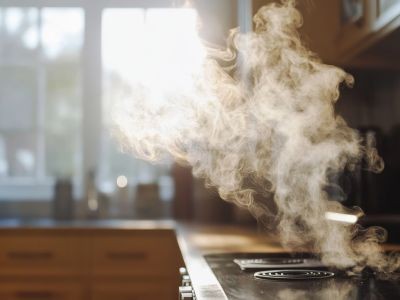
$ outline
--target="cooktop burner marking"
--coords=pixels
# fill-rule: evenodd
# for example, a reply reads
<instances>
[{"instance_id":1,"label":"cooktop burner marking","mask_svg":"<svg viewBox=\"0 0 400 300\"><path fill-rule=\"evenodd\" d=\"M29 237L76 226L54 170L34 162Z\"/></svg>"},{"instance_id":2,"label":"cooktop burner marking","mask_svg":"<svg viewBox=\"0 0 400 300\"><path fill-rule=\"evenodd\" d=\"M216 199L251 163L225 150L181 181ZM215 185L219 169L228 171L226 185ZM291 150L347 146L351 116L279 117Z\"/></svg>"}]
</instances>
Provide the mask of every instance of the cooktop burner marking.
<instances>
[{"instance_id":1,"label":"cooktop burner marking","mask_svg":"<svg viewBox=\"0 0 400 300\"><path fill-rule=\"evenodd\" d=\"M284 270L277 270L263 271L257 272L253 275L257 278L264 279L274 279L295 280L301 280L320 279L333 277L335 275L333 272L316 270L300 269L288 269Z\"/></svg>"}]
</instances>

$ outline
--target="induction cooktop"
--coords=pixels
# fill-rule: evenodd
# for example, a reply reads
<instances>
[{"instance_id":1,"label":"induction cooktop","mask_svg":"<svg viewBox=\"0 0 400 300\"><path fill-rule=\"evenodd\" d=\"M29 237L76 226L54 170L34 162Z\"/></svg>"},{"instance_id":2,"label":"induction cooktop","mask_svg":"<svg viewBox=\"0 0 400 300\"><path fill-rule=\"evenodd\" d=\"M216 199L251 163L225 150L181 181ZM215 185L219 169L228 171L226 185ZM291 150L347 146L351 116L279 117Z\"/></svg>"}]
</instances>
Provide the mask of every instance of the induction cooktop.
<instances>
[{"instance_id":1,"label":"induction cooktop","mask_svg":"<svg viewBox=\"0 0 400 300\"><path fill-rule=\"evenodd\" d=\"M345 273L327 268L317 259L308 254L300 253L296 254L278 253L271 254L259 253L232 253L226 254L205 255L205 258L218 280L228 299L249 299L253 300L264 299L284 300L311 299L355 300L380 299L400 299L400 282L395 280L378 280L373 272L365 272L358 276L349 276Z\"/></svg>"}]
</instances>

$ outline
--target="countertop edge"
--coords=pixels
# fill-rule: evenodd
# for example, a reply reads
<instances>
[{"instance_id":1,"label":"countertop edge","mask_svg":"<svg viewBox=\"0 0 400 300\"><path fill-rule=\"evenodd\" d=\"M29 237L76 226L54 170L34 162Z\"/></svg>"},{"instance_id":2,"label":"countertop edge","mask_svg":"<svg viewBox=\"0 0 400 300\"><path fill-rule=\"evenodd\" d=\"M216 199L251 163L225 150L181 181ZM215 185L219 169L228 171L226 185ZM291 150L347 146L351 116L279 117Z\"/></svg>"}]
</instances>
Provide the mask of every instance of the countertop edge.
<instances>
[{"instance_id":1,"label":"countertop edge","mask_svg":"<svg viewBox=\"0 0 400 300\"><path fill-rule=\"evenodd\" d=\"M190 277L193 289L197 300L228 300L219 282L201 253L189 243L186 237L189 234L183 226L176 226L176 234L178 243L188 274Z\"/></svg>"}]
</instances>

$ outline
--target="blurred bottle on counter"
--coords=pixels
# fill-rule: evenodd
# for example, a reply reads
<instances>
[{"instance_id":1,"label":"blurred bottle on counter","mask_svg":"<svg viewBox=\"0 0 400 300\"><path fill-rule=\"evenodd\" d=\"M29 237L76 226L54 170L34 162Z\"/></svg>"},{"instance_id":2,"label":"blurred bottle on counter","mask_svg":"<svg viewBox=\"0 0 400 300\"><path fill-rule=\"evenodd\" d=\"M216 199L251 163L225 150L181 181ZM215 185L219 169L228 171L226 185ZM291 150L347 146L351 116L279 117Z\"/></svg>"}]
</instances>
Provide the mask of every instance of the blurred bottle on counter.
<instances>
[{"instance_id":1,"label":"blurred bottle on counter","mask_svg":"<svg viewBox=\"0 0 400 300\"><path fill-rule=\"evenodd\" d=\"M73 219L74 215L74 202L72 190L72 184L70 179L57 179L54 187L53 210L53 218L56 220L69 220Z\"/></svg>"},{"instance_id":2,"label":"blurred bottle on counter","mask_svg":"<svg viewBox=\"0 0 400 300\"><path fill-rule=\"evenodd\" d=\"M113 201L117 206L118 210L116 215L120 218L131 218L133 214L132 211L133 211L133 207L131 193L131 187L130 187L128 178L124 175L121 175L117 177L116 182L116 186L115 188Z\"/></svg>"},{"instance_id":3,"label":"blurred bottle on counter","mask_svg":"<svg viewBox=\"0 0 400 300\"><path fill-rule=\"evenodd\" d=\"M173 217L178 220L192 220L194 215L194 199L193 195L194 191L194 180L192 174L191 168L178 165L179 164L174 164L172 169L172 173L174 184L175 189L174 193L173 206Z\"/></svg>"},{"instance_id":4,"label":"blurred bottle on counter","mask_svg":"<svg viewBox=\"0 0 400 300\"><path fill-rule=\"evenodd\" d=\"M162 203L159 194L159 187L157 183L141 183L137 185L134 206L135 217L141 219L158 219L162 217L163 213Z\"/></svg>"},{"instance_id":5,"label":"blurred bottle on counter","mask_svg":"<svg viewBox=\"0 0 400 300\"><path fill-rule=\"evenodd\" d=\"M86 217L89 219L95 219L99 217L99 196L96 185L96 178L95 173L92 169L88 174L85 181L85 199Z\"/></svg>"}]
</instances>

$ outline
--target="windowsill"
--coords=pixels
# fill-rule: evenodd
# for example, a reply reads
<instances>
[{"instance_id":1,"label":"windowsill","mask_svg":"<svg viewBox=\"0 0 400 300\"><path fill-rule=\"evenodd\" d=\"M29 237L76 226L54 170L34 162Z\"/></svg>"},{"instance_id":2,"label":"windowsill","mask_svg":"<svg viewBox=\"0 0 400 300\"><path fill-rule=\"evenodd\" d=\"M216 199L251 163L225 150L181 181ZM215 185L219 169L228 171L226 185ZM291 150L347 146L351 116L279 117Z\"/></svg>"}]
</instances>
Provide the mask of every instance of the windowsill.
<instances>
[{"instance_id":1,"label":"windowsill","mask_svg":"<svg viewBox=\"0 0 400 300\"><path fill-rule=\"evenodd\" d=\"M51 178L48 178L40 181L32 179L15 179L4 181L0 181L0 202L4 203L5 202L48 202L54 198L54 192L55 180ZM82 184L74 184L73 193L74 198L77 199L81 196L82 190Z\"/></svg>"},{"instance_id":2,"label":"windowsill","mask_svg":"<svg viewBox=\"0 0 400 300\"><path fill-rule=\"evenodd\" d=\"M20 183L13 182L15 183L7 183L9 184L0 183L0 202L14 201L48 201L53 198L54 192L54 182L42 183L33 182L29 183L25 182L26 183L18 182Z\"/></svg>"}]
</instances>

